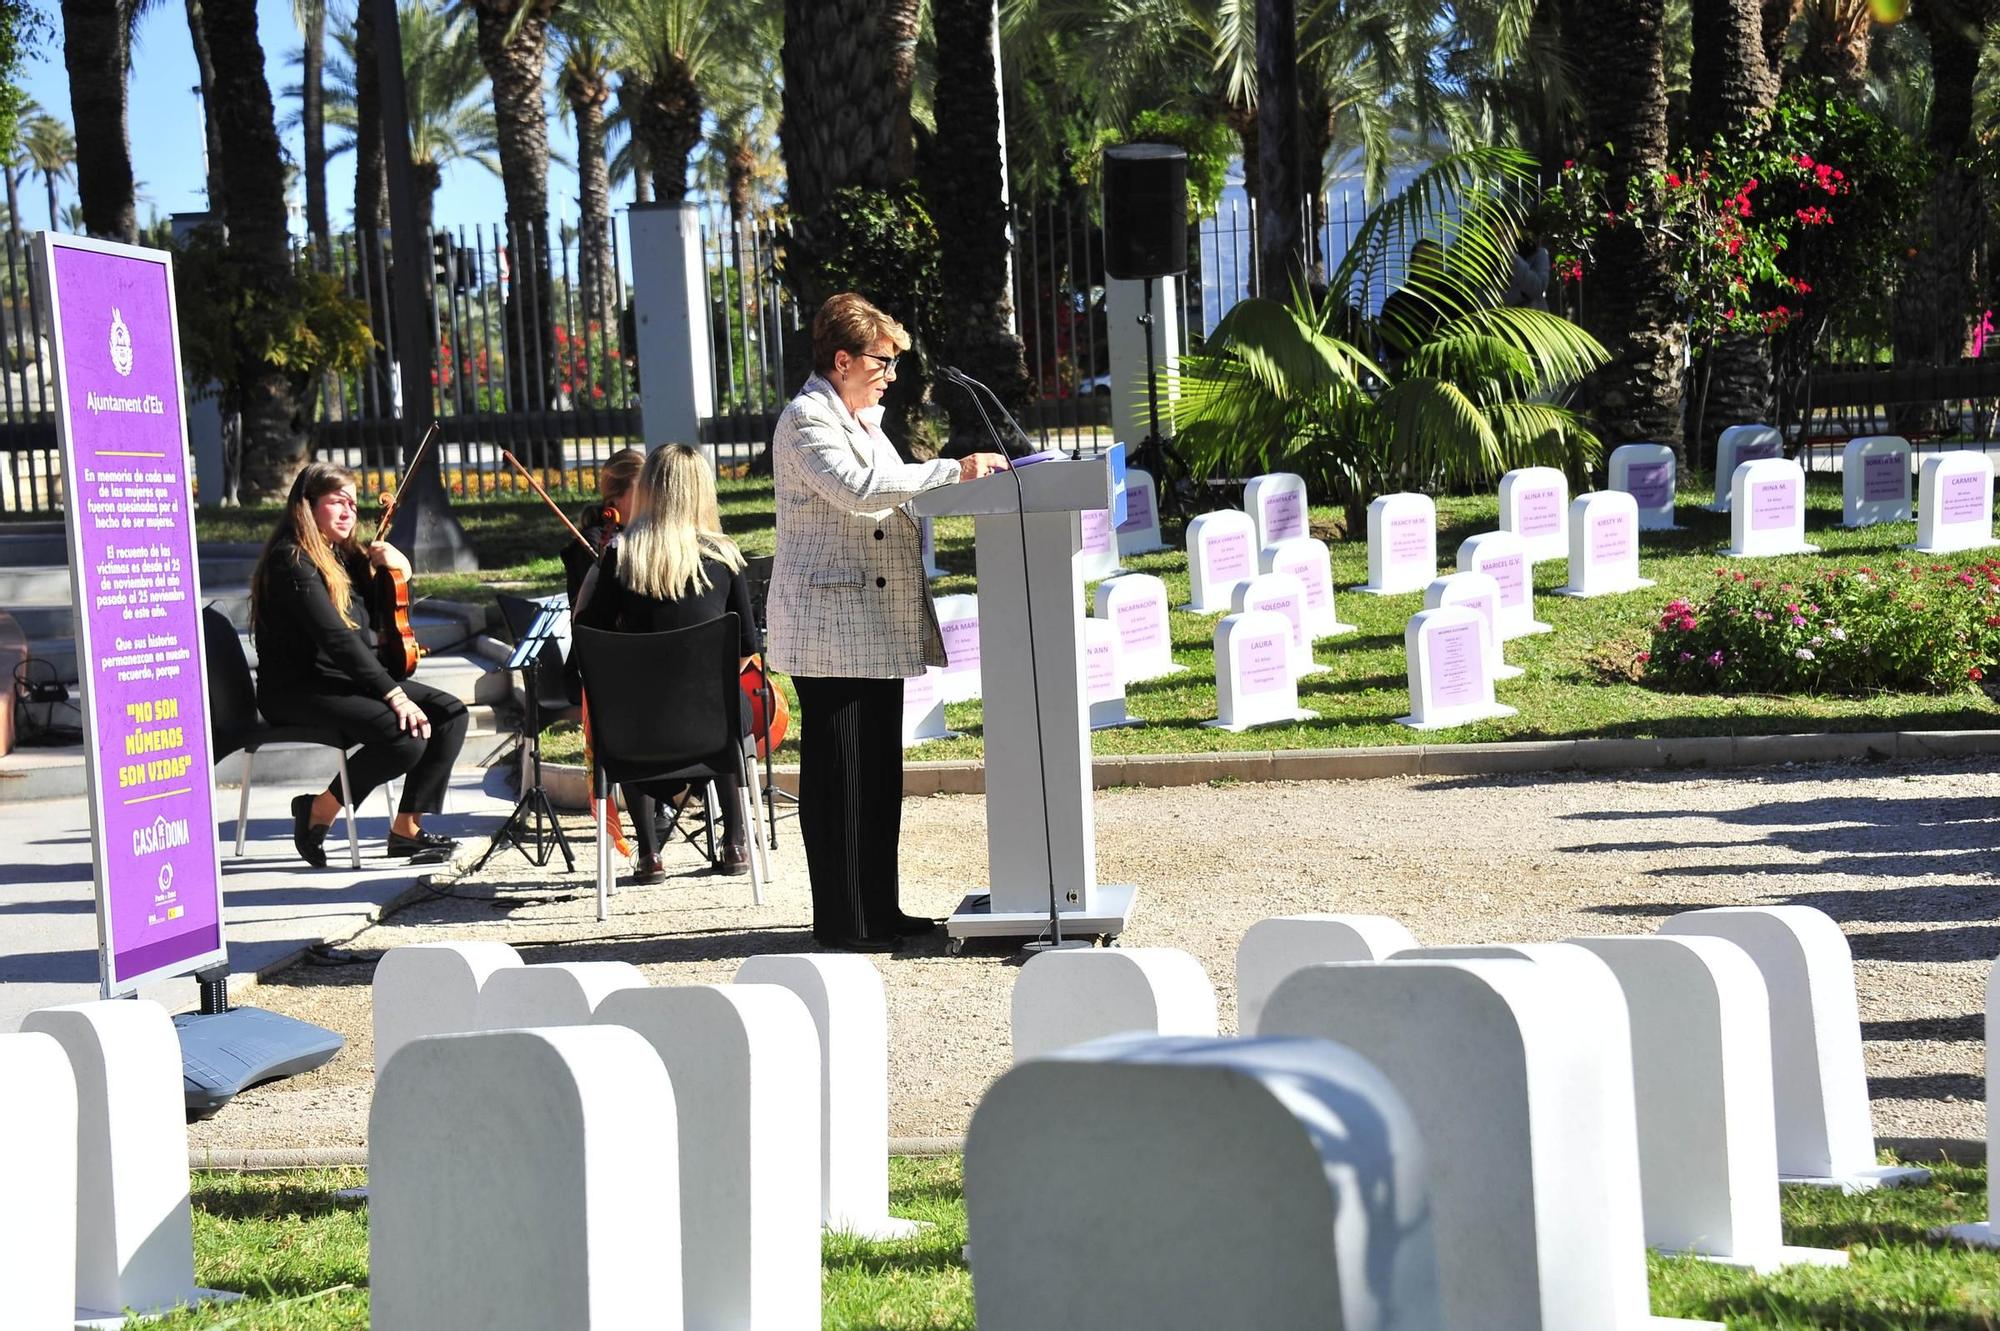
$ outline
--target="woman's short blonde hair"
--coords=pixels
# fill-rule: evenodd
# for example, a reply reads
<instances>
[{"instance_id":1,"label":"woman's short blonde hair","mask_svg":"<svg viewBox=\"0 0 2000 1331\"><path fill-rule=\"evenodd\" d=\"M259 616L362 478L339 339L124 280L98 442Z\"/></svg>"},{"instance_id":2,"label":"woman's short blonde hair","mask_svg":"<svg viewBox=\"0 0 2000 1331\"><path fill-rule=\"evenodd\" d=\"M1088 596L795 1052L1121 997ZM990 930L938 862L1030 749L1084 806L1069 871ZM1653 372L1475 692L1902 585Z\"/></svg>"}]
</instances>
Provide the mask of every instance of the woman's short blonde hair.
<instances>
[{"instance_id":1,"label":"woman's short blonde hair","mask_svg":"<svg viewBox=\"0 0 2000 1331\"><path fill-rule=\"evenodd\" d=\"M842 350L857 356L878 340L888 339L899 354L910 349L911 339L905 327L855 292L845 292L828 297L816 315L812 327L814 370L821 375L830 374L835 367L835 355Z\"/></svg>"}]
</instances>

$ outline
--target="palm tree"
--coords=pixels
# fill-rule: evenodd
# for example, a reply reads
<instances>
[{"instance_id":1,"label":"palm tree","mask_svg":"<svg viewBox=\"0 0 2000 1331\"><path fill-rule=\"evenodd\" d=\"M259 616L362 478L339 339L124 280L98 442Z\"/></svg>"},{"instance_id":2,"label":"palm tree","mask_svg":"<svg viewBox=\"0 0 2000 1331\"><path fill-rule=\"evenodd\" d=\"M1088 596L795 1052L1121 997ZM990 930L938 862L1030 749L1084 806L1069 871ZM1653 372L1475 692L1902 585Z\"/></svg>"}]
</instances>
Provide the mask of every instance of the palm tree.
<instances>
[{"instance_id":1,"label":"palm tree","mask_svg":"<svg viewBox=\"0 0 2000 1331\"><path fill-rule=\"evenodd\" d=\"M1867 79L1873 19L1870 0L1804 0L1802 18L1804 41L1799 60L1800 72L1806 76L1831 78L1839 90L1848 96L1860 92Z\"/></svg>"},{"instance_id":2,"label":"palm tree","mask_svg":"<svg viewBox=\"0 0 2000 1331\"><path fill-rule=\"evenodd\" d=\"M1984 252L1990 214L1972 159L1977 150L1975 100L1987 24L1994 17L1992 0L1928 0L1911 8L1910 19L1929 44L1932 96L1924 143L1939 164L1917 222L1894 309L1893 340L1898 363L1950 365L1969 352L1968 340L1981 303L1975 256Z\"/></svg>"},{"instance_id":3,"label":"palm tree","mask_svg":"<svg viewBox=\"0 0 2000 1331\"><path fill-rule=\"evenodd\" d=\"M613 70L603 47L576 18L576 10L561 10L554 19L561 63L557 75L557 90L576 128L580 215L579 223L578 278L586 317L608 331L616 326L610 202L610 177L605 109L610 98Z\"/></svg>"},{"instance_id":4,"label":"palm tree","mask_svg":"<svg viewBox=\"0 0 2000 1331\"><path fill-rule=\"evenodd\" d=\"M65 65L69 79L72 121L77 126L76 159L78 192L87 230L92 235L129 242L137 240L137 219L128 120L128 90L132 25L138 8L133 0L65 0L61 6Z\"/></svg>"},{"instance_id":5,"label":"palm tree","mask_svg":"<svg viewBox=\"0 0 2000 1331\"><path fill-rule=\"evenodd\" d=\"M185 0L185 11L198 73L202 112L205 154L205 197L209 208L218 213L222 206L221 170L223 151L215 119L210 110L215 82L215 70L203 20L202 0Z\"/></svg>"},{"instance_id":6,"label":"palm tree","mask_svg":"<svg viewBox=\"0 0 2000 1331\"><path fill-rule=\"evenodd\" d=\"M316 261L324 268L331 265L330 224L326 182L327 152L325 136L324 80L327 10L326 0L293 0L291 13L304 39L300 54L301 82L299 92L305 185L306 224Z\"/></svg>"},{"instance_id":7,"label":"palm tree","mask_svg":"<svg viewBox=\"0 0 2000 1331\"><path fill-rule=\"evenodd\" d=\"M653 202L653 172L643 144L630 130L638 108L647 98L648 92L644 78L628 69L620 72L615 93L615 106L606 119L607 135L622 131L626 135L624 143L609 159L610 178L617 183L632 181L635 203Z\"/></svg>"},{"instance_id":8,"label":"palm tree","mask_svg":"<svg viewBox=\"0 0 2000 1331\"><path fill-rule=\"evenodd\" d=\"M53 229L59 225L60 214L57 202L57 182L71 178L72 165L76 162L77 146L68 127L54 117L45 113L36 113L25 118L22 124L21 145L31 169L41 176L47 193L49 224Z\"/></svg>"},{"instance_id":9,"label":"palm tree","mask_svg":"<svg viewBox=\"0 0 2000 1331\"><path fill-rule=\"evenodd\" d=\"M386 158L382 126L378 52L374 3L370 0L357 0L350 40L341 39L350 59L356 160L354 226L364 244L382 232L388 221Z\"/></svg>"},{"instance_id":10,"label":"palm tree","mask_svg":"<svg viewBox=\"0 0 2000 1331\"><path fill-rule=\"evenodd\" d=\"M1258 215L1259 291L1275 293L1306 285L1307 186L1300 168L1302 142L1297 25L1295 0L1257 0L1257 37L1259 168L1262 207Z\"/></svg>"},{"instance_id":11,"label":"palm tree","mask_svg":"<svg viewBox=\"0 0 2000 1331\"><path fill-rule=\"evenodd\" d=\"M42 113L39 105L33 98L23 98L12 122L12 141L5 145L4 159L0 159L0 169L4 169L8 226L8 251L11 271L17 267L24 253L19 197L20 180L34 167L24 141L27 122Z\"/></svg>"},{"instance_id":12,"label":"palm tree","mask_svg":"<svg viewBox=\"0 0 2000 1331\"><path fill-rule=\"evenodd\" d=\"M782 53L783 105L781 140L786 169L789 208L795 225L811 227L836 190L849 186L879 189L911 180L914 170L914 124L911 111L920 0L786 0Z\"/></svg>"}]
</instances>

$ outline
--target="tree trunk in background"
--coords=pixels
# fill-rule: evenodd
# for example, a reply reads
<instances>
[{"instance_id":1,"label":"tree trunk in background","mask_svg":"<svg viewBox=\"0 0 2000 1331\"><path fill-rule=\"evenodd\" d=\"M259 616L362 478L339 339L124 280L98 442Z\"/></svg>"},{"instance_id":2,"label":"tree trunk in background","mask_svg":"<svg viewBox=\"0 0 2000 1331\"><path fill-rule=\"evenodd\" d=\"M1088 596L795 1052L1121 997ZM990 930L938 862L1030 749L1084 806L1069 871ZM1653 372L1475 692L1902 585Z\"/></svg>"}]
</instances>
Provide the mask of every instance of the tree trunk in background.
<instances>
[{"instance_id":1,"label":"tree trunk in background","mask_svg":"<svg viewBox=\"0 0 2000 1331\"><path fill-rule=\"evenodd\" d=\"M1303 147L1299 90L1295 0L1257 0L1259 171L1263 197L1257 220L1260 292L1280 301L1288 300L1294 288L1304 289L1306 279L1305 216L1306 201L1300 167Z\"/></svg>"},{"instance_id":2,"label":"tree trunk in background","mask_svg":"<svg viewBox=\"0 0 2000 1331\"><path fill-rule=\"evenodd\" d=\"M1244 224L1253 227L1253 242L1249 247L1249 271L1245 294L1256 295L1264 294L1260 285L1257 247L1254 241L1254 219L1262 204L1262 183L1259 166L1261 152L1257 109L1254 105L1246 108L1230 106L1223 113L1224 122L1238 135L1248 215L1244 219Z\"/></svg>"},{"instance_id":3,"label":"tree trunk in background","mask_svg":"<svg viewBox=\"0 0 2000 1331\"><path fill-rule=\"evenodd\" d=\"M130 10L127 0L65 0L61 7L64 56L70 90L77 188L85 229L91 235L135 244L137 238L135 187L128 126L129 40Z\"/></svg>"},{"instance_id":4,"label":"tree trunk in background","mask_svg":"<svg viewBox=\"0 0 2000 1331\"><path fill-rule=\"evenodd\" d=\"M367 237L384 229L388 212L385 155L381 117L379 64L372 4L359 0L355 16L356 166L354 213L355 228L365 244Z\"/></svg>"},{"instance_id":5,"label":"tree trunk in background","mask_svg":"<svg viewBox=\"0 0 2000 1331\"><path fill-rule=\"evenodd\" d=\"M1832 5L1821 4L1808 15L1806 40L1799 59L1799 72L1809 78L1829 78L1843 95L1854 96L1866 85L1873 21L1867 0L1838 0Z\"/></svg>"},{"instance_id":6,"label":"tree trunk in background","mask_svg":"<svg viewBox=\"0 0 2000 1331\"><path fill-rule=\"evenodd\" d=\"M615 340L618 332L614 277L612 266L610 186L606 146L605 107L611 93L607 83L599 81L590 83L572 82L569 98L577 135L581 235L579 239L579 282L587 317L597 323L601 334Z\"/></svg>"},{"instance_id":7,"label":"tree trunk in background","mask_svg":"<svg viewBox=\"0 0 2000 1331\"><path fill-rule=\"evenodd\" d=\"M931 0L937 48L936 138L923 177L939 236L945 321L940 358L992 387L1009 409L1019 413L1030 396L1022 343L1013 326L1012 294L1008 283L1010 243L1001 137L1002 111L998 80L995 0ZM952 421L948 452L963 453L991 447L977 410L963 390L947 388L938 394Z\"/></svg>"},{"instance_id":8,"label":"tree trunk in background","mask_svg":"<svg viewBox=\"0 0 2000 1331\"><path fill-rule=\"evenodd\" d=\"M307 229L315 263L323 270L331 270L330 220L326 178L328 156L325 140L324 101L324 73L326 25L326 0L312 0L303 7L306 22L303 36L301 92L302 108L303 164Z\"/></svg>"},{"instance_id":9,"label":"tree trunk in background","mask_svg":"<svg viewBox=\"0 0 2000 1331\"><path fill-rule=\"evenodd\" d=\"M1775 75L1781 75L1784 53L1788 35L1806 0L1762 0L1760 22L1766 64Z\"/></svg>"},{"instance_id":10,"label":"tree trunk in background","mask_svg":"<svg viewBox=\"0 0 2000 1331\"><path fill-rule=\"evenodd\" d=\"M200 81L204 126L206 165L206 198L209 211L219 216L222 206L223 192L221 174L223 154L217 124L211 109L215 79L214 65L202 16L202 0L187 0L185 7Z\"/></svg>"},{"instance_id":11,"label":"tree trunk in background","mask_svg":"<svg viewBox=\"0 0 2000 1331\"><path fill-rule=\"evenodd\" d=\"M1592 414L1606 449L1634 440L1666 443L1681 452L1684 336L1671 291L1666 247L1656 229L1626 225L1607 228L1602 237L1586 313L1588 326L1610 352L1612 361L1589 380ZM1666 0L1572 0L1562 28L1572 65L1582 71L1618 71L1618 78L1586 78L1581 82L1588 141L1606 173L1609 198L1625 198L1628 184L1644 192L1665 168L1668 140L1663 44Z\"/></svg>"},{"instance_id":12,"label":"tree trunk in background","mask_svg":"<svg viewBox=\"0 0 2000 1331\"><path fill-rule=\"evenodd\" d=\"M1306 250L1308 279L1315 289L1325 287L1328 275L1324 239L1328 222L1325 173L1327 160L1334 144L1335 128L1334 109L1324 89L1310 86L1302 97L1302 122L1303 151L1299 159L1301 191L1305 200Z\"/></svg>"},{"instance_id":13,"label":"tree trunk in background","mask_svg":"<svg viewBox=\"0 0 2000 1331\"><path fill-rule=\"evenodd\" d=\"M677 57L663 52L655 58L644 98L635 105L634 134L645 146L646 157L652 167L655 196L660 203L679 204L687 201L690 157L702 140L702 95L686 63Z\"/></svg>"},{"instance_id":14,"label":"tree trunk in background","mask_svg":"<svg viewBox=\"0 0 2000 1331\"><path fill-rule=\"evenodd\" d=\"M251 299L280 306L293 298L283 159L258 31L255 0L204 0L204 17L217 74L212 108L225 152L223 211L229 234L229 255ZM236 392L244 430L242 476L246 499L281 495L305 460L307 438L295 420L295 405L287 374L246 341L238 350Z\"/></svg>"}]
</instances>

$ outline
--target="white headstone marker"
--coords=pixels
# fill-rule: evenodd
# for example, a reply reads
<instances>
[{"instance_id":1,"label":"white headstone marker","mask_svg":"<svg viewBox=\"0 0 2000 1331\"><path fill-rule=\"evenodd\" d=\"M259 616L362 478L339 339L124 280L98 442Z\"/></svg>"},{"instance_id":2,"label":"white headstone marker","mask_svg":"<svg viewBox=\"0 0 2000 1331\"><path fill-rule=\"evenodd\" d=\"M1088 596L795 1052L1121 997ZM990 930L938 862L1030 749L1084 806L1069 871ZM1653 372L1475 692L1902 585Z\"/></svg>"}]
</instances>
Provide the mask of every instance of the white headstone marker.
<instances>
[{"instance_id":1,"label":"white headstone marker","mask_svg":"<svg viewBox=\"0 0 2000 1331\"><path fill-rule=\"evenodd\" d=\"M1119 661L1123 683L1128 684L1187 672L1187 667L1177 664L1172 657L1172 642L1165 582L1148 574L1129 574L1101 583L1095 591L1095 617L1113 624L1120 638Z\"/></svg>"},{"instance_id":2,"label":"white headstone marker","mask_svg":"<svg viewBox=\"0 0 2000 1331\"><path fill-rule=\"evenodd\" d=\"M2000 1145L2000 1082L2000 962L1990 971L1986 995L1985 1038L1985 1073L1987 1114L1988 1200L1989 1217L1985 1220L1948 1226L1933 1233L1933 1237L1954 1239L1977 1247L1989 1248L2000 1247Z\"/></svg>"},{"instance_id":3,"label":"white headstone marker","mask_svg":"<svg viewBox=\"0 0 2000 1331\"><path fill-rule=\"evenodd\" d=\"M1770 1002L1778 1170L1783 1181L1860 1191L1928 1180L1928 1170L1877 1166L1864 1064L1851 950L1838 925L1821 911L1801 906L1700 909L1675 915L1661 926L1662 934L1721 936L1747 951L1764 978Z\"/></svg>"},{"instance_id":4,"label":"white headstone marker","mask_svg":"<svg viewBox=\"0 0 2000 1331\"><path fill-rule=\"evenodd\" d=\"M1662 444L1641 443L1623 445L1613 451L1608 464L1608 489L1631 494L1638 511L1640 530L1677 530L1675 506L1677 482L1677 463L1672 449Z\"/></svg>"},{"instance_id":5,"label":"white headstone marker","mask_svg":"<svg viewBox=\"0 0 2000 1331\"><path fill-rule=\"evenodd\" d=\"M971 594L957 594L932 598L948 663L935 679L939 700L945 703L967 702L979 698L981 690L981 654L978 597Z\"/></svg>"},{"instance_id":6,"label":"white headstone marker","mask_svg":"<svg viewBox=\"0 0 2000 1331\"><path fill-rule=\"evenodd\" d=\"M1458 549L1456 561L1459 572L1482 572L1493 578L1500 588L1499 632L1503 641L1552 632L1552 626L1535 620L1533 603L1534 591L1532 570L1518 537L1509 532L1488 532L1467 538Z\"/></svg>"},{"instance_id":7,"label":"white headstone marker","mask_svg":"<svg viewBox=\"0 0 2000 1331\"><path fill-rule=\"evenodd\" d=\"M736 971L734 983L779 985L798 995L813 1018L820 1047L821 1220L826 1227L878 1240L905 1238L921 1229L920 1223L888 1215L887 1005L880 974L866 956L829 954L769 954L748 958Z\"/></svg>"},{"instance_id":8,"label":"white headstone marker","mask_svg":"<svg viewBox=\"0 0 2000 1331\"><path fill-rule=\"evenodd\" d=\"M1032 957L1016 976L1011 999L1012 1046L1015 1064L1101 1037L1129 1034L1213 1037L1218 1033L1214 988L1196 958L1175 948L1113 948L1045 951Z\"/></svg>"},{"instance_id":9,"label":"white headstone marker","mask_svg":"<svg viewBox=\"0 0 2000 1331\"><path fill-rule=\"evenodd\" d=\"M1208 726L1238 733L1262 725L1292 723L1316 718L1318 713L1299 707L1292 625L1283 615L1266 610L1227 615L1214 630L1214 653L1217 678L1218 718Z\"/></svg>"},{"instance_id":10,"label":"white headstone marker","mask_svg":"<svg viewBox=\"0 0 2000 1331\"><path fill-rule=\"evenodd\" d=\"M1389 916L1322 914L1276 917L1260 921L1247 930L1235 954L1237 1030L1240 1035L1255 1035L1268 997L1287 976L1308 965L1385 960L1396 953L1418 947L1418 942L1405 926Z\"/></svg>"},{"instance_id":11,"label":"white headstone marker","mask_svg":"<svg viewBox=\"0 0 2000 1331\"><path fill-rule=\"evenodd\" d=\"M621 990L647 987L645 975L628 962L606 961L539 964L495 970L480 988L475 1029L485 1031L526 1028L590 1025L596 1008L610 995Z\"/></svg>"},{"instance_id":12,"label":"white headstone marker","mask_svg":"<svg viewBox=\"0 0 2000 1331\"><path fill-rule=\"evenodd\" d=\"M926 667L923 673L903 680L902 742L905 749L930 740L956 738L958 734L947 727L944 713L945 701L940 692L940 680L944 672L935 667Z\"/></svg>"},{"instance_id":13,"label":"white headstone marker","mask_svg":"<svg viewBox=\"0 0 2000 1331\"><path fill-rule=\"evenodd\" d=\"M1984 452L1958 451L1928 456L1923 460L1918 485L1918 541L1911 549L1922 554L1949 554L1993 546L1994 471L1991 461Z\"/></svg>"},{"instance_id":14,"label":"white headstone marker","mask_svg":"<svg viewBox=\"0 0 2000 1331\"><path fill-rule=\"evenodd\" d=\"M407 1044L381 1070L370 1115L369 1282L373 1331L432 1331L447 1327L477 1327L491 1331L603 1331L641 1325L679 1331L684 1324L675 1095L665 1069L645 1038L619 1026L499 1031L429 1037Z\"/></svg>"},{"instance_id":15,"label":"white headstone marker","mask_svg":"<svg viewBox=\"0 0 2000 1331\"><path fill-rule=\"evenodd\" d=\"M1426 609L1436 609L1453 605L1469 608L1479 614L1485 629L1484 638L1488 658L1487 667L1489 677L1495 680L1517 678L1525 674L1521 667L1506 664L1498 629L1500 591L1497 581L1487 574L1478 572L1460 572L1442 577L1432 582L1425 592Z\"/></svg>"},{"instance_id":16,"label":"white headstone marker","mask_svg":"<svg viewBox=\"0 0 2000 1331\"><path fill-rule=\"evenodd\" d=\"M0 1139L0 1193L9 1200L0 1209L0 1323L28 1331L73 1327L77 1310L78 1166L78 1101L76 1079L62 1046L52 1036L37 1032L0 1033L0 1087L5 1087L7 1132Z\"/></svg>"},{"instance_id":17,"label":"white headstone marker","mask_svg":"<svg viewBox=\"0 0 2000 1331\"><path fill-rule=\"evenodd\" d=\"M1244 508L1255 524L1256 544L1260 550L1286 540L1310 537L1309 502L1304 478L1292 473L1269 473L1251 479L1246 485Z\"/></svg>"},{"instance_id":18,"label":"white headstone marker","mask_svg":"<svg viewBox=\"0 0 2000 1331\"><path fill-rule=\"evenodd\" d=\"M1260 568L1263 573L1285 573L1297 578L1304 589L1306 598L1306 631L1312 641L1353 633L1356 626L1341 623L1336 612L1330 553L1324 542L1308 537L1287 540L1265 547L1260 554Z\"/></svg>"},{"instance_id":19,"label":"white headstone marker","mask_svg":"<svg viewBox=\"0 0 2000 1331\"><path fill-rule=\"evenodd\" d=\"M1581 495L1571 504L1569 518L1570 539L1569 582L1557 594L1583 599L1620 594L1654 586L1654 582L1639 576L1640 525L1633 496L1616 490Z\"/></svg>"},{"instance_id":20,"label":"white headstone marker","mask_svg":"<svg viewBox=\"0 0 2000 1331\"><path fill-rule=\"evenodd\" d=\"M379 1070L397 1050L409 1041L431 1035L460 1033L483 1029L478 1013L478 996L486 981L497 971L522 967L521 955L510 945L495 941L471 941L460 943L432 943L397 946L386 951L376 965L371 986L375 1067Z\"/></svg>"},{"instance_id":21,"label":"white headstone marker","mask_svg":"<svg viewBox=\"0 0 2000 1331\"><path fill-rule=\"evenodd\" d=\"M1109 622L1092 617L1085 619L1084 682L1091 730L1136 726L1142 723L1128 716L1120 655L1120 641L1117 627Z\"/></svg>"},{"instance_id":22,"label":"white headstone marker","mask_svg":"<svg viewBox=\"0 0 2000 1331\"><path fill-rule=\"evenodd\" d=\"M1219 614L1228 611L1234 585L1255 575L1257 567L1254 523L1239 510L1221 510L1196 517L1188 526L1186 536L1192 599L1180 609L1199 614Z\"/></svg>"},{"instance_id":23,"label":"white headstone marker","mask_svg":"<svg viewBox=\"0 0 2000 1331\"><path fill-rule=\"evenodd\" d=\"M1493 678L1488 668L1487 627L1479 612L1460 605L1418 612L1405 628L1406 655L1412 713L1398 722L1419 730L1441 729L1516 715L1516 709L1496 703Z\"/></svg>"},{"instance_id":24,"label":"white headstone marker","mask_svg":"<svg viewBox=\"0 0 2000 1331\"><path fill-rule=\"evenodd\" d=\"M1115 530L1111 520L1111 509L1084 509L1079 513L1080 539L1076 563L1079 576L1086 583L1113 577L1119 573L1120 551Z\"/></svg>"},{"instance_id":25,"label":"white headstone marker","mask_svg":"<svg viewBox=\"0 0 2000 1331\"><path fill-rule=\"evenodd\" d=\"M1520 536L1530 564L1562 559L1571 552L1565 519L1569 502L1567 477L1559 468L1531 467L1510 471L1502 477L1499 488L1499 527Z\"/></svg>"},{"instance_id":26,"label":"white headstone marker","mask_svg":"<svg viewBox=\"0 0 2000 1331\"><path fill-rule=\"evenodd\" d=\"M1437 576L1435 503L1429 496L1410 492L1377 497L1368 508L1368 583L1354 590L1371 595L1394 595L1419 592Z\"/></svg>"},{"instance_id":27,"label":"white headstone marker","mask_svg":"<svg viewBox=\"0 0 2000 1331\"><path fill-rule=\"evenodd\" d=\"M1160 533L1156 483L1150 473L1142 469L1128 467L1126 473L1127 518L1117 529L1117 546L1121 558L1167 550Z\"/></svg>"},{"instance_id":28,"label":"white headstone marker","mask_svg":"<svg viewBox=\"0 0 2000 1331\"><path fill-rule=\"evenodd\" d=\"M1725 513L1732 511L1734 499L1732 481L1736 468L1746 461L1769 459L1782 459L1784 455L1783 441L1777 430L1767 425L1738 425L1725 429L1718 438L1716 462L1716 495L1710 511Z\"/></svg>"},{"instance_id":29,"label":"white headstone marker","mask_svg":"<svg viewBox=\"0 0 2000 1331\"><path fill-rule=\"evenodd\" d=\"M820 1073L817 1029L798 996L776 985L687 985L623 991L608 998L597 1013L596 1024L624 1026L642 1035L659 1055L674 1089L678 1118L680 1218L686 1326L717 1331L788 1331L817 1325L821 1313L820 1140Z\"/></svg>"},{"instance_id":30,"label":"white headstone marker","mask_svg":"<svg viewBox=\"0 0 2000 1331\"><path fill-rule=\"evenodd\" d=\"M1844 528L1858 528L1888 522L1910 521L1912 514L1911 446L1907 440L1896 436L1871 436L1853 439L1843 449Z\"/></svg>"},{"instance_id":31,"label":"white headstone marker","mask_svg":"<svg viewBox=\"0 0 2000 1331\"><path fill-rule=\"evenodd\" d=\"M933 579L944 576L944 572L937 564L934 524L935 520L930 517L923 517L918 519L920 531L920 545L926 578Z\"/></svg>"},{"instance_id":32,"label":"white headstone marker","mask_svg":"<svg viewBox=\"0 0 2000 1331\"><path fill-rule=\"evenodd\" d=\"M1304 585L1287 573L1263 573L1238 584L1233 593L1233 611L1238 614L1249 612L1266 611L1281 615L1290 624L1291 636L1292 667L1295 678L1326 672L1328 668L1313 659L1312 639L1307 626L1308 607Z\"/></svg>"},{"instance_id":33,"label":"white headstone marker","mask_svg":"<svg viewBox=\"0 0 2000 1331\"><path fill-rule=\"evenodd\" d=\"M1014 1067L987 1090L967 1131L964 1167L971 1272L980 1331L1211 1331L1215 1328L1321 1328L1333 1331L1426 1331L1442 1327L1426 1148L1409 1109L1381 1073L1351 1051L1317 1040L1135 1039L1103 1040Z\"/></svg>"},{"instance_id":34,"label":"white headstone marker","mask_svg":"<svg viewBox=\"0 0 2000 1331\"><path fill-rule=\"evenodd\" d=\"M1804 536L1805 508L1805 477L1798 462L1782 458L1762 458L1739 464L1732 482L1731 545L1724 553L1731 557L1750 558L1817 552L1819 547L1806 543Z\"/></svg>"}]
</instances>

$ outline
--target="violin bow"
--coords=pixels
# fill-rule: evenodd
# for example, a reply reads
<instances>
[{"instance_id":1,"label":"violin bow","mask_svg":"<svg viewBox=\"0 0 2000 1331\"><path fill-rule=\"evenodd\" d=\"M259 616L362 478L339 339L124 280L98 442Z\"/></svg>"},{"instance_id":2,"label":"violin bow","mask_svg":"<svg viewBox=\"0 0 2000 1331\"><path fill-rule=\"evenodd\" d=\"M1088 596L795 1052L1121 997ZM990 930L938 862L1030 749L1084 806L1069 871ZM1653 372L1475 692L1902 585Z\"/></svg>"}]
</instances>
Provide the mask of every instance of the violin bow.
<instances>
[{"instance_id":1,"label":"violin bow","mask_svg":"<svg viewBox=\"0 0 2000 1331\"><path fill-rule=\"evenodd\" d=\"M402 475L394 492L387 498L375 538L378 542L385 537L404 492L412 480L425 453L435 441L439 432L439 423L433 421Z\"/></svg>"},{"instance_id":2,"label":"violin bow","mask_svg":"<svg viewBox=\"0 0 2000 1331\"><path fill-rule=\"evenodd\" d=\"M529 470L510 452L510 451L502 449L501 457L512 466L556 515L572 535L595 557L601 554L597 547L576 527Z\"/></svg>"}]
</instances>

